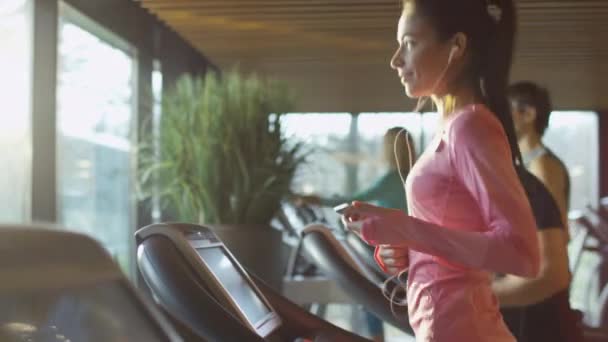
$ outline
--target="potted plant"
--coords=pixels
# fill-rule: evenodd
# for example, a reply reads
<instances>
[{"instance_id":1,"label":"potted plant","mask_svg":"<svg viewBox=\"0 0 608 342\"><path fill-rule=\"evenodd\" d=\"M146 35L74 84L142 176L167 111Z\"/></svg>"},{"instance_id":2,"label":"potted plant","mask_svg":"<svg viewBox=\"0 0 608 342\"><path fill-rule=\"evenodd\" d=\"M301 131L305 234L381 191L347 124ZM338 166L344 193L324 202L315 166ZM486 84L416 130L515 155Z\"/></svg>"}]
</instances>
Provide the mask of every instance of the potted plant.
<instances>
[{"instance_id":1,"label":"potted plant","mask_svg":"<svg viewBox=\"0 0 608 342\"><path fill-rule=\"evenodd\" d=\"M143 143L139 151L138 181L140 193L144 198L156 193L164 211L170 213L170 219L212 225L220 236L243 263L258 272L269 268L268 261L279 262L283 257L280 253L281 236L279 232L270 228L270 221L280 207L280 202L289 192L296 168L303 160L300 144L287 141L281 129L281 116L292 108L293 96L284 84L275 80L261 78L255 75L242 76L237 70L220 75L210 72L201 77L184 76L178 80L175 88L163 95L162 115L156 136L150 128L143 132ZM260 274L276 287L280 287L282 274L273 275L274 280ZM261 254L265 249L273 255L265 257Z\"/></svg>"}]
</instances>

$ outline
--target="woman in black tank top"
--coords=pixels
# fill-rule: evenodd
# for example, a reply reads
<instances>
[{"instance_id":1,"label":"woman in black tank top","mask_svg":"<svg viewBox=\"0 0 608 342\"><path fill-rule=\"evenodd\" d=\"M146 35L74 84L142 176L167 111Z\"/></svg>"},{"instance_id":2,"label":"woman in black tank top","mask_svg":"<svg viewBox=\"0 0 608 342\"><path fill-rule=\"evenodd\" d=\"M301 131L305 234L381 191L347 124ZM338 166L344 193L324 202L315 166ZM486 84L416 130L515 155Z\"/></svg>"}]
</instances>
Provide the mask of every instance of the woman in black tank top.
<instances>
[{"instance_id":1,"label":"woman in black tank top","mask_svg":"<svg viewBox=\"0 0 608 342\"><path fill-rule=\"evenodd\" d=\"M582 341L582 334L578 322L578 317L569 305L569 283L565 282L562 289L551 289L554 293L538 302L522 306L505 307L501 310L506 323L519 342L528 341L538 341L567 342ZM521 166L518 172L528 196L537 224L539 234L550 233L558 233L564 229L559 210L551 194L537 178ZM511 287L510 293L504 288L496 291L500 300L506 298L510 301L516 302L518 296L523 297L521 293L525 285L522 280L522 288ZM534 298L518 298L523 302ZM562 272L568 272L566 259L565 268ZM502 280L497 280L496 285Z\"/></svg>"},{"instance_id":2,"label":"woman in black tank top","mask_svg":"<svg viewBox=\"0 0 608 342\"><path fill-rule=\"evenodd\" d=\"M522 81L509 86L507 93L511 104L511 111L519 146L524 164L529 171L540 179L547 188L555 200L566 228L567 228L567 213L569 208L570 182L568 171L564 163L542 143L542 138L548 126L552 107L549 94L547 90L532 82ZM566 229L566 242L568 235L568 229Z\"/></svg>"},{"instance_id":3,"label":"woman in black tank top","mask_svg":"<svg viewBox=\"0 0 608 342\"><path fill-rule=\"evenodd\" d=\"M568 201L570 197L570 179L568 170L566 166L560 158L550 149L544 145L540 144L539 146L528 152L522 154L522 157L524 165L527 169L530 169L532 163L536 161L539 158L544 157L548 158L554 162L558 167L563 175L564 191L564 195L567 200L566 207L567 211L569 209L569 205Z\"/></svg>"}]
</instances>

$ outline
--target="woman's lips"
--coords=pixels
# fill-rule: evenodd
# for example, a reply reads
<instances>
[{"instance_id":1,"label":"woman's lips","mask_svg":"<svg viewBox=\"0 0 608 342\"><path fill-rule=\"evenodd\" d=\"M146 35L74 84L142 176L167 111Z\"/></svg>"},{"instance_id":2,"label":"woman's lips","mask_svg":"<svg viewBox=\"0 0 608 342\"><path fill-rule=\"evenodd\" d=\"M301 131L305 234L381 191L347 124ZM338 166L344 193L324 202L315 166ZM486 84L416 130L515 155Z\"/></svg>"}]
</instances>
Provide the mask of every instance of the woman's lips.
<instances>
[{"instance_id":1,"label":"woman's lips","mask_svg":"<svg viewBox=\"0 0 608 342\"><path fill-rule=\"evenodd\" d=\"M405 85L407 83L411 81L412 77L412 75L408 75L407 73L403 74L400 74L399 77L401 81L401 83Z\"/></svg>"}]
</instances>

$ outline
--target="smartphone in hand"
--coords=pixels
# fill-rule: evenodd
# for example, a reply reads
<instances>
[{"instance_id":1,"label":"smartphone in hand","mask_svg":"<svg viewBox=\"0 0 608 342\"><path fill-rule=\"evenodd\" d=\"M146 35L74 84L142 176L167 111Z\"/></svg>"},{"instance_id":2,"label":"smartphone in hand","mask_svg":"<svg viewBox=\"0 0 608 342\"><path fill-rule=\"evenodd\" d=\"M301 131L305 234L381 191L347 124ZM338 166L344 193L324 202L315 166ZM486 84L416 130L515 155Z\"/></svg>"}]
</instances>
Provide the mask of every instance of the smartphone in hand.
<instances>
[{"instance_id":1,"label":"smartphone in hand","mask_svg":"<svg viewBox=\"0 0 608 342\"><path fill-rule=\"evenodd\" d=\"M344 203L334 207L333 210L337 213L341 215L345 212L347 208L351 207L351 203Z\"/></svg>"},{"instance_id":2,"label":"smartphone in hand","mask_svg":"<svg viewBox=\"0 0 608 342\"><path fill-rule=\"evenodd\" d=\"M361 221L347 221L343 217L343 223L346 227L349 230L358 235L360 235L360 233L362 226L363 222ZM335 212L341 215L343 215L346 210L353 205L350 203L343 203L333 208Z\"/></svg>"}]
</instances>

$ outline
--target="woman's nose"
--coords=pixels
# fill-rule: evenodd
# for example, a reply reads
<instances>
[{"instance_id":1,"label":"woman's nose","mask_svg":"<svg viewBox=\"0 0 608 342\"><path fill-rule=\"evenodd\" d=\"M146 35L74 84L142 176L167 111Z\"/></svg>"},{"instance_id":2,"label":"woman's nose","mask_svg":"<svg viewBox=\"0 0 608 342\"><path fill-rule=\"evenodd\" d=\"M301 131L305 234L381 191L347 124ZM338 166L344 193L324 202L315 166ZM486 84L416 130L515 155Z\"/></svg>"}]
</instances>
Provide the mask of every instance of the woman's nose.
<instances>
[{"instance_id":1,"label":"woman's nose","mask_svg":"<svg viewBox=\"0 0 608 342\"><path fill-rule=\"evenodd\" d=\"M391 68L396 70L398 68L402 66L403 66L403 59L402 61L400 50L402 49L398 48L393 55L390 61L390 64Z\"/></svg>"}]
</instances>

